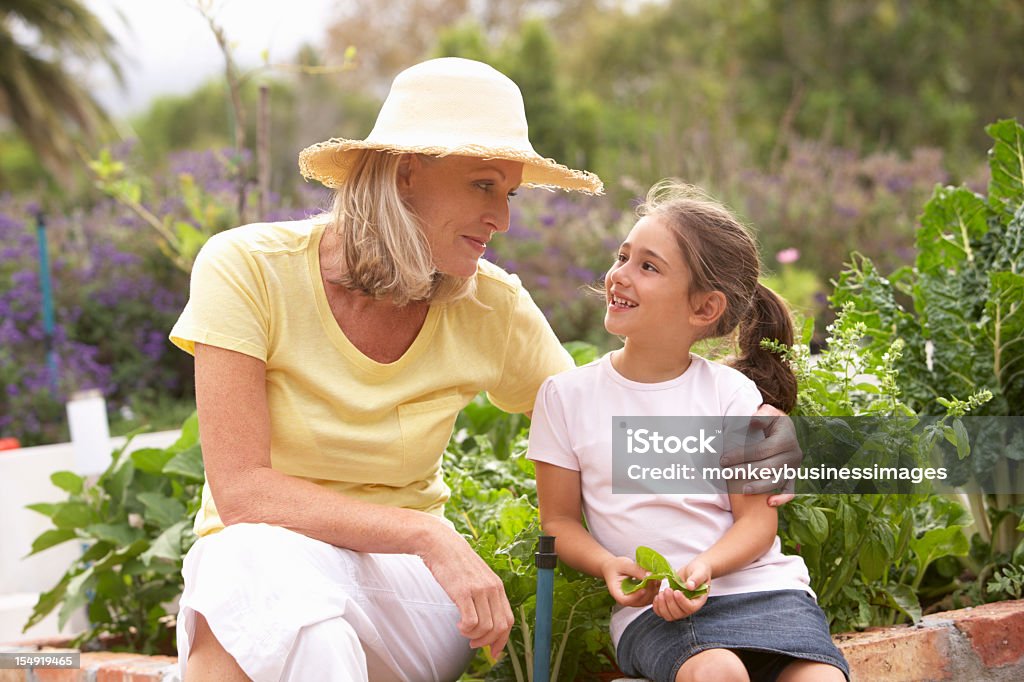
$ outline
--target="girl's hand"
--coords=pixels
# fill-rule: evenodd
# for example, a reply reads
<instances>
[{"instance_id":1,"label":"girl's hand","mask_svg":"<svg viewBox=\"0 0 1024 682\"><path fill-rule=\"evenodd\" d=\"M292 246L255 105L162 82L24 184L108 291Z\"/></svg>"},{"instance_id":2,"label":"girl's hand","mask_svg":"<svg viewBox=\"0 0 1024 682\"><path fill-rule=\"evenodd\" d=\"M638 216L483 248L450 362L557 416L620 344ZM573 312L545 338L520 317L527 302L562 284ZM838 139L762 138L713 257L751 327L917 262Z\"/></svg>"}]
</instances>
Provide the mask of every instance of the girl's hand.
<instances>
[{"instance_id":1,"label":"girl's hand","mask_svg":"<svg viewBox=\"0 0 1024 682\"><path fill-rule=\"evenodd\" d=\"M601 572L609 592L618 604L623 606L636 607L650 605L658 594L659 585L653 582L649 583L643 588L627 595L623 593L621 585L624 578L634 578L641 581L649 573L628 557L613 557L603 562L601 566Z\"/></svg>"},{"instance_id":2,"label":"girl's hand","mask_svg":"<svg viewBox=\"0 0 1024 682\"><path fill-rule=\"evenodd\" d=\"M656 614L667 621L673 621L685 618L699 610L706 602L708 595L708 591L694 599L688 599L681 590L665 589L658 593L653 602L653 609ZM711 570L709 565L700 559L694 559L678 573L687 589L693 590L702 585L711 581Z\"/></svg>"}]
</instances>

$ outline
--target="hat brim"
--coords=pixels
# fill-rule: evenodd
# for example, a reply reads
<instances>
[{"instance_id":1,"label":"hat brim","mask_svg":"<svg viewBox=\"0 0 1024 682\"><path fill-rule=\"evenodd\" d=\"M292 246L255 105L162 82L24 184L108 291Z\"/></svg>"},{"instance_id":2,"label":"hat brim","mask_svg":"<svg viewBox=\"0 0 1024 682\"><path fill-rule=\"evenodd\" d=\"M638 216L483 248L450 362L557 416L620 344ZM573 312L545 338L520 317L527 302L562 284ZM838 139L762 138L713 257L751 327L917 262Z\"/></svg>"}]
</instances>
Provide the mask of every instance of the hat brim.
<instances>
[{"instance_id":1,"label":"hat brim","mask_svg":"<svg viewBox=\"0 0 1024 682\"><path fill-rule=\"evenodd\" d=\"M415 153L437 156L459 155L488 159L500 159L523 162L522 186L575 191L591 194L603 194L603 184L599 177L587 171L574 170L537 154L519 149L466 146L456 148L423 146L398 146L375 142L334 138L308 147L300 152L298 164L304 178L318 181L330 188L337 189L346 181L356 154L360 150L370 149L390 153Z\"/></svg>"}]
</instances>

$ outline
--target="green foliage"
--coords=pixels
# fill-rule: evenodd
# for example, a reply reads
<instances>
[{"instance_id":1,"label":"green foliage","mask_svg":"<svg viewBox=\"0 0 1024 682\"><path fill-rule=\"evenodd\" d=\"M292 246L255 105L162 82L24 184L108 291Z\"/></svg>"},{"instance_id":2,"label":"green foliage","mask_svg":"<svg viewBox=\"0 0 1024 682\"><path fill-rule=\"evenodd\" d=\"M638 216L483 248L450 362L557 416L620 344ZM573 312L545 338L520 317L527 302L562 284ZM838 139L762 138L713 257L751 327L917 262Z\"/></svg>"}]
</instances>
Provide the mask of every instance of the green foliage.
<instances>
[{"instance_id":1,"label":"green foliage","mask_svg":"<svg viewBox=\"0 0 1024 682\"><path fill-rule=\"evenodd\" d=\"M1024 594L1024 566L1014 565L1010 565L994 573L992 581L988 583L987 588L990 593L1002 593L1006 598L1017 599L1021 599Z\"/></svg>"},{"instance_id":2,"label":"green foliage","mask_svg":"<svg viewBox=\"0 0 1024 682\"><path fill-rule=\"evenodd\" d=\"M688 589L665 557L649 547L639 546L636 550L636 563L650 573L641 580L626 578L622 580L621 587L624 594L630 594L645 587L651 582L656 582L660 584L662 580L668 580L671 588L680 591L689 599L694 599L709 591L709 585L706 583L693 590Z\"/></svg>"},{"instance_id":3,"label":"green foliage","mask_svg":"<svg viewBox=\"0 0 1024 682\"><path fill-rule=\"evenodd\" d=\"M924 209L917 237L918 250L914 268L902 268L886 278L868 258L858 257L840 277L832 300L836 305L849 307L849 318L864 326L867 355L881 353L898 339L906 348L894 365L903 399L909 408L920 414L939 414L950 405L949 397L990 391L993 399L979 410L986 415L1024 415L1024 253L1024 129L1018 122L1006 119L985 128L995 143L989 154L991 179L986 197L964 188L938 187ZM1019 494L969 498L982 541L990 546L994 561L1019 552L1024 536L1015 527L1020 513L1005 513L1024 504ZM1024 469L1015 462L1002 461L995 476L1011 483L1014 490L1024 490ZM988 474L993 462L985 458L973 458L975 474ZM992 447L993 452L1006 451L1004 447Z\"/></svg>"},{"instance_id":4,"label":"green foliage","mask_svg":"<svg viewBox=\"0 0 1024 682\"><path fill-rule=\"evenodd\" d=\"M905 618L917 622L922 614L921 595L926 590L931 599L953 591L957 585L935 573L935 565L948 557L966 557L969 547L966 530L972 523L971 515L954 499L918 494L869 494L852 491L842 494L803 495L780 509L780 535L785 552L801 555L807 565L813 588L834 632L895 623ZM828 329L827 349L811 363L806 343L810 340L811 326L805 327L803 343L789 349L773 344L765 344L784 354L796 371L800 393L794 414L833 417L870 415L903 418L878 420L878 434L864 448L869 460L877 461L876 446L889 453L896 449L928 453L943 437L964 449L966 438L958 418L969 408L981 405L992 396L985 391L953 404L945 420L939 420L932 429L918 430L914 413L902 400L897 364L903 355L903 341L897 338L888 347L873 350L863 344L866 324L854 315L852 303L846 305Z\"/></svg>"},{"instance_id":5,"label":"green foliage","mask_svg":"<svg viewBox=\"0 0 1024 682\"><path fill-rule=\"evenodd\" d=\"M536 573L533 556L540 533L533 465L525 457L528 424L520 415L507 415L479 396L458 419L456 433L445 454L445 470L452 495L446 507L449 519L502 580L516 619L505 655L495 662L482 650L463 679L510 680L521 682L532 679L533 661L532 651L536 604ZM610 668L613 657L607 625L612 602L603 581L576 572L561 563L555 571L552 640L552 680L574 679L584 666L592 670ZM597 353L593 346L577 343L569 346L578 363L588 361Z\"/></svg>"},{"instance_id":6,"label":"green foliage","mask_svg":"<svg viewBox=\"0 0 1024 682\"><path fill-rule=\"evenodd\" d=\"M167 449L147 448L127 453L128 444L113 453L112 464L93 483L69 471L57 472L50 478L56 486L69 493L68 500L54 504L35 504L28 507L49 517L55 527L42 533L32 544L32 555L69 540L80 542L83 552L54 587L41 595L25 628L33 626L59 606L58 621L60 628L77 608L86 607L90 628L75 640L74 646L101 636L110 637L112 646L141 653L174 653L173 604L182 591L182 558L195 540L191 520L199 507L201 487L204 477L197 422L194 415L183 424L181 437Z\"/></svg>"},{"instance_id":7,"label":"green foliage","mask_svg":"<svg viewBox=\"0 0 1024 682\"><path fill-rule=\"evenodd\" d=\"M184 217L174 211L158 215L149 209L144 201L153 193L152 183L144 176L132 172L127 164L114 158L108 149L104 149L99 156L89 164L96 178L97 187L121 204L131 210L154 232L153 236L159 249L176 267L185 272L191 272L191 267L201 247L212 234L236 225L239 221L239 210L198 185L191 174L185 172L178 174L178 192L184 208ZM238 175L237 161L222 157L225 164L234 168L232 175Z\"/></svg>"}]
</instances>

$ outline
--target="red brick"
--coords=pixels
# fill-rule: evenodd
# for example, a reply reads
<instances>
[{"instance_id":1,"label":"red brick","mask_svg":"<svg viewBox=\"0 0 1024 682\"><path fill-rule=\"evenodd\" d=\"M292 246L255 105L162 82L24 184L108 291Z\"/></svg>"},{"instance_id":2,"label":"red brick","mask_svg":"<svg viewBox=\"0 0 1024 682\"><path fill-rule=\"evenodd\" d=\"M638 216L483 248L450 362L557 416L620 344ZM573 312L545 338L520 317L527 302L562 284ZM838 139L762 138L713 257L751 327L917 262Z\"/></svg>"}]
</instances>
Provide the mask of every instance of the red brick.
<instances>
[{"instance_id":1,"label":"red brick","mask_svg":"<svg viewBox=\"0 0 1024 682\"><path fill-rule=\"evenodd\" d=\"M164 656L152 656L150 657L137 657L124 660L107 662L97 671L96 682L160 682L163 677L163 672L171 665L175 664L176 658Z\"/></svg>"},{"instance_id":2,"label":"red brick","mask_svg":"<svg viewBox=\"0 0 1024 682\"><path fill-rule=\"evenodd\" d=\"M943 613L941 617L953 620L955 627L966 635L985 668L995 668L1020 662L1024 659L1024 601L1009 601L983 605L975 608Z\"/></svg>"},{"instance_id":3,"label":"red brick","mask_svg":"<svg viewBox=\"0 0 1024 682\"><path fill-rule=\"evenodd\" d=\"M852 682L875 682L882 679L888 682L917 682L923 680L949 680L952 676L948 661L949 643L949 630L941 627L927 627L923 628L901 626L893 628L874 629L859 633L838 635L834 638L850 665Z\"/></svg>"},{"instance_id":4,"label":"red brick","mask_svg":"<svg viewBox=\"0 0 1024 682\"><path fill-rule=\"evenodd\" d=\"M107 652L91 652L82 654L82 682L87 679L85 675L86 671L95 671L95 682L122 682L124 676L114 667L135 660L146 660L145 656L133 653Z\"/></svg>"},{"instance_id":5,"label":"red brick","mask_svg":"<svg viewBox=\"0 0 1024 682\"><path fill-rule=\"evenodd\" d=\"M34 668L34 680L41 682L84 682L85 678L80 669L71 669L49 668L46 669Z\"/></svg>"},{"instance_id":6,"label":"red brick","mask_svg":"<svg viewBox=\"0 0 1024 682\"><path fill-rule=\"evenodd\" d=\"M0 682L27 682L27 671L20 669L0 669Z\"/></svg>"}]
</instances>

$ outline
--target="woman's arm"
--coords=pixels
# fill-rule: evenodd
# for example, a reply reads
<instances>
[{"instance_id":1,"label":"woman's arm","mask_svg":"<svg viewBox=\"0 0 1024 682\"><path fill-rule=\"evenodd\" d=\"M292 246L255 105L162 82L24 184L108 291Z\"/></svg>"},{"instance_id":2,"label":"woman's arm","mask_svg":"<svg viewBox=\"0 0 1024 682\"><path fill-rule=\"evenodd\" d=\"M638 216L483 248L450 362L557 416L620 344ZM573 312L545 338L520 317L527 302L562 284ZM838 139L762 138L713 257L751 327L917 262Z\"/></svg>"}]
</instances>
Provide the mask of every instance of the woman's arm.
<instances>
[{"instance_id":1,"label":"woman's arm","mask_svg":"<svg viewBox=\"0 0 1024 682\"><path fill-rule=\"evenodd\" d=\"M501 582L460 535L434 516L413 510L383 506L356 500L312 483L272 470L270 454L270 420L267 400L265 363L250 356L208 345L196 344L195 355L197 404L206 476L224 525L239 523L264 523L280 526L328 543L362 552L418 554L461 612L460 629L474 647L490 645L495 654L504 647L514 619Z\"/></svg>"},{"instance_id":2,"label":"woman's arm","mask_svg":"<svg viewBox=\"0 0 1024 682\"><path fill-rule=\"evenodd\" d=\"M623 606L641 606L650 604L657 593L657 587L650 586L626 596L621 590L621 580L628 577L642 579L648 573L628 557L616 557L593 538L583 525L582 520L580 472L535 460L535 466L541 523L545 533L556 537L556 550L560 559L570 566L586 574L604 579L613 598Z\"/></svg>"},{"instance_id":3,"label":"woman's arm","mask_svg":"<svg viewBox=\"0 0 1024 682\"><path fill-rule=\"evenodd\" d=\"M712 547L698 555L678 572L687 589L695 589L705 583L710 583L713 577L726 575L744 567L763 555L770 549L776 537L778 513L776 508L769 506L765 499L767 495L729 494L734 523ZM686 617L701 608L707 599L707 593L695 599L689 599L681 592L674 590L663 590L653 602L655 613L667 620L675 620Z\"/></svg>"}]
</instances>

